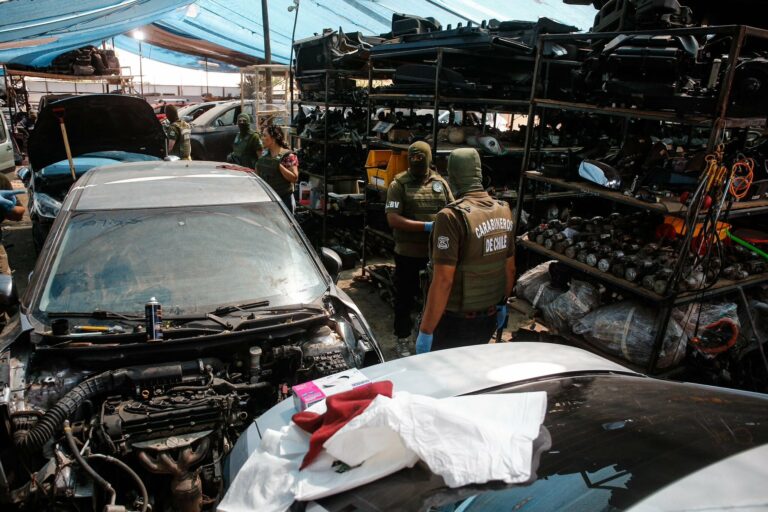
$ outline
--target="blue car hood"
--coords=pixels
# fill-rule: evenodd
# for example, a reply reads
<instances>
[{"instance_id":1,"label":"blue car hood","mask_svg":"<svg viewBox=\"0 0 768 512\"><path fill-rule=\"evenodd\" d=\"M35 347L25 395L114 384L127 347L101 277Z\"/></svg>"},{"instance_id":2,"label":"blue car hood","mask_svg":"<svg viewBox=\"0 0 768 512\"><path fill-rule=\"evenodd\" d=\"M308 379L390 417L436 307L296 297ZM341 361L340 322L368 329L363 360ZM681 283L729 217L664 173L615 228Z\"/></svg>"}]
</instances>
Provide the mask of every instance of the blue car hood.
<instances>
[{"instance_id":1,"label":"blue car hood","mask_svg":"<svg viewBox=\"0 0 768 512\"><path fill-rule=\"evenodd\" d=\"M100 151L102 152L87 153L73 158L76 176L79 177L92 168L102 166L130 162L156 161L160 158L148 155L121 151ZM70 176L70 170L68 160L63 160L47 166L39 171L40 175L47 178L55 178L61 176Z\"/></svg>"}]
</instances>

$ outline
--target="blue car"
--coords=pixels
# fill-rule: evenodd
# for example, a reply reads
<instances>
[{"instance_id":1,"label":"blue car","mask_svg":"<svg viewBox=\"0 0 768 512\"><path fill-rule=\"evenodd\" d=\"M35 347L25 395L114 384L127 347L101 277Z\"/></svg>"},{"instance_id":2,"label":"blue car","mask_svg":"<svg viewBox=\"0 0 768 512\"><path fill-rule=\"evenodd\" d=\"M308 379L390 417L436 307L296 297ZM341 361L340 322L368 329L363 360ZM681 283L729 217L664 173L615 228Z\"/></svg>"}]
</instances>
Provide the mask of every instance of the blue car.
<instances>
[{"instance_id":1,"label":"blue car","mask_svg":"<svg viewBox=\"0 0 768 512\"><path fill-rule=\"evenodd\" d=\"M71 96L47 101L42 108L29 141L29 155L30 167L20 169L18 174L28 190L30 216L33 224L32 229L34 246L37 252L41 250L52 224L60 209L65 196L76 179L92 168L120 163L162 160L166 154L166 141L165 134L150 105L143 98L127 96L99 94L97 95ZM73 164L71 169L65 146L62 125L65 127Z\"/></svg>"}]
</instances>

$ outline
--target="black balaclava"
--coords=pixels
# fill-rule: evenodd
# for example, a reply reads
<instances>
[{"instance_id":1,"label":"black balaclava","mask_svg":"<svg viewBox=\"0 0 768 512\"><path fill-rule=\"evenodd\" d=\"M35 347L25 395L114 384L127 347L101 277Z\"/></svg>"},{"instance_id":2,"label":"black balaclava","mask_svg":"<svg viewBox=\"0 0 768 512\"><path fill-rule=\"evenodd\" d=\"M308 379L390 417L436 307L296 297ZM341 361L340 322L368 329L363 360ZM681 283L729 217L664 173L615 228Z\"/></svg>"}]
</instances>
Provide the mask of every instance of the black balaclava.
<instances>
[{"instance_id":1,"label":"black balaclava","mask_svg":"<svg viewBox=\"0 0 768 512\"><path fill-rule=\"evenodd\" d=\"M244 135L250 131L251 118L248 113L242 113L237 116L237 124L240 130L240 133Z\"/></svg>"},{"instance_id":2,"label":"black balaclava","mask_svg":"<svg viewBox=\"0 0 768 512\"><path fill-rule=\"evenodd\" d=\"M170 123L174 123L174 122L178 121L179 117L178 116L178 112L175 106L173 105L167 105L164 110L167 118Z\"/></svg>"},{"instance_id":3,"label":"black balaclava","mask_svg":"<svg viewBox=\"0 0 768 512\"><path fill-rule=\"evenodd\" d=\"M426 176L429 171L431 163L431 147L425 142L420 141L412 143L408 150L409 170L414 176L421 177Z\"/></svg>"},{"instance_id":4,"label":"black balaclava","mask_svg":"<svg viewBox=\"0 0 768 512\"><path fill-rule=\"evenodd\" d=\"M449 156L447 166L449 182L457 198L470 192L479 191L483 191L481 162L479 153L473 148L461 148L451 152Z\"/></svg>"}]
</instances>

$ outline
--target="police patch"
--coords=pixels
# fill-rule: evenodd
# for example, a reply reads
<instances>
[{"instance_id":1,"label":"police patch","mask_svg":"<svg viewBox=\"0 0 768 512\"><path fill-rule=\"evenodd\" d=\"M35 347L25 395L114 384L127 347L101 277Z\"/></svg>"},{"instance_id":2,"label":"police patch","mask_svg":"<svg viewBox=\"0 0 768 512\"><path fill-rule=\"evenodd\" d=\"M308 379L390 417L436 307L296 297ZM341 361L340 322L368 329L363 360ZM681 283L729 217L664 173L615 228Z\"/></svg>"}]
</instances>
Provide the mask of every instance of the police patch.
<instances>
[{"instance_id":1,"label":"police patch","mask_svg":"<svg viewBox=\"0 0 768 512\"><path fill-rule=\"evenodd\" d=\"M442 182L438 181L434 181L436 182L433 182L432 187L433 191L437 193L442 193L444 188Z\"/></svg>"},{"instance_id":2,"label":"police patch","mask_svg":"<svg viewBox=\"0 0 768 512\"><path fill-rule=\"evenodd\" d=\"M437 248L443 250L447 250L449 247L449 238L446 236L439 236L437 240Z\"/></svg>"}]
</instances>

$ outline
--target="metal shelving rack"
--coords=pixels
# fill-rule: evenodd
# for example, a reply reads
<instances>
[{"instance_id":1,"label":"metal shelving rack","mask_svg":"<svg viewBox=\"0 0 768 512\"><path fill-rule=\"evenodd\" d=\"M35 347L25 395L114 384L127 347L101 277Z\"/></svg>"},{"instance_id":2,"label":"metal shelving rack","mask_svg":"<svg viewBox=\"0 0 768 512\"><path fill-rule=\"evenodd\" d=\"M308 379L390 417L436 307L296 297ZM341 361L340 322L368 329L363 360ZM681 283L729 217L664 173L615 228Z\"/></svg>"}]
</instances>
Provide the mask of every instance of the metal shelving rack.
<instances>
[{"instance_id":1,"label":"metal shelving rack","mask_svg":"<svg viewBox=\"0 0 768 512\"><path fill-rule=\"evenodd\" d=\"M395 108L431 109L433 114L431 141L433 156L446 155L456 149L470 146L445 143L438 143L438 120L441 107L451 107L457 110L468 111L481 111L481 123L484 131L488 114L513 112L522 114L528 110L528 100L481 97L462 97L441 94L440 79L443 69L452 56L469 57L479 55L474 51L435 46L422 49L380 53L372 53L369 62L369 94L368 99L369 121L373 119L374 107L381 106ZM391 77L395 70L388 67L376 67L376 63L400 63L413 62L415 59L436 64L433 91L433 94L386 93L373 93L373 77ZM392 235L368 226L367 217L364 222L362 245L362 257L363 273L365 273L367 232L385 239L392 240ZM410 144L391 142L368 136L368 145L384 149L407 150ZM513 57L504 56L498 58L502 61L512 58L522 60L526 58L520 55ZM370 135L371 127L369 123L368 131Z\"/></svg>"},{"instance_id":2,"label":"metal shelving rack","mask_svg":"<svg viewBox=\"0 0 768 512\"><path fill-rule=\"evenodd\" d=\"M729 117L728 109L736 68L735 64L748 36L768 40L768 30L739 25L717 27L640 31L628 33L594 33L567 35L541 35L538 41L530 101L522 167L518 187L515 226L519 229L523 203L526 199L526 182L532 181L605 199L613 202L667 215L684 217L688 209L678 202L668 201L649 203L581 181L572 181L544 176L530 169L532 154L537 151L533 147L534 132L542 130L544 123L540 120L537 131L534 125L536 116L552 109L633 119L654 120L710 128L707 150L712 151L728 128L746 128L754 126L766 126L766 117ZM543 54L543 48L548 43L582 40L609 40L620 35L656 35L660 36L681 35L702 36L711 34L724 35L733 37L728 58L728 64L712 116L683 114L671 111L613 107L551 99L537 96L535 92L549 61ZM526 234L515 233L519 247L550 259L556 260L603 283L631 294L657 306L661 313L656 317L654 342L648 366L644 369L651 373L657 373L656 366L671 315L673 307L723 295L768 282L768 273L755 276L739 281L720 279L708 289L678 292L679 282L670 282L664 296L548 249L529 240ZM768 213L768 199L734 204L728 218L734 218ZM572 343L617 360L581 338L566 336ZM673 274L677 276L687 261L688 244L683 243ZM543 89L546 96L547 80L545 76Z\"/></svg>"},{"instance_id":3,"label":"metal shelving rack","mask_svg":"<svg viewBox=\"0 0 768 512\"><path fill-rule=\"evenodd\" d=\"M328 176L328 147L333 146L354 144L352 142L329 139L328 134L328 116L324 115L324 133L322 138L305 137L295 133L290 134L293 141L299 141L310 144L320 144L323 148L323 157L322 174L314 173L301 170L302 174L320 179L323 190L323 205L321 210L310 209L310 211L321 216L322 225L321 234L321 245L327 241L327 227L329 196L328 183L333 181L348 180L350 176ZM306 105L324 108L326 113L333 108L352 108L360 106L349 102L342 102L329 99L329 83L332 76L342 75L352 78L366 79L367 75L363 72L332 69L305 70L299 75L294 78L303 78L320 75L324 76L324 101L299 100L294 102L299 107Z\"/></svg>"}]
</instances>

